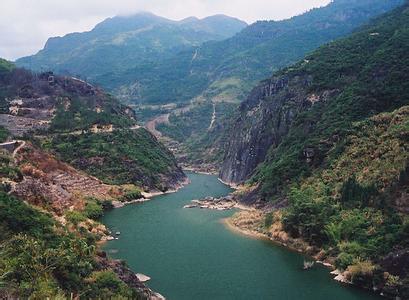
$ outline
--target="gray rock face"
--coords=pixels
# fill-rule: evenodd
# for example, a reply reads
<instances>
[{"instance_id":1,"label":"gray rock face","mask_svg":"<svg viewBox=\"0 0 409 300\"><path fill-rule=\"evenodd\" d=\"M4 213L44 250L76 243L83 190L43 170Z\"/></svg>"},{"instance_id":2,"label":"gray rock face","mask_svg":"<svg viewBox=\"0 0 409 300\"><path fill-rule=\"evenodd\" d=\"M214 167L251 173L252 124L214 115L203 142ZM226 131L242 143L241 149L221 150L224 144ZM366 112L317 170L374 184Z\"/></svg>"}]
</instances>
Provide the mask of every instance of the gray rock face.
<instances>
[{"instance_id":1,"label":"gray rock face","mask_svg":"<svg viewBox=\"0 0 409 300\"><path fill-rule=\"evenodd\" d=\"M288 133L295 118L299 113L306 110L317 102L321 100L322 95L308 94L308 88L312 80L309 76L301 74L290 78L285 76L281 77L274 77L270 80L264 81L261 85L254 89L246 101L242 103L239 110L239 114L234 121L230 129L229 140L225 147L225 154L223 163L220 174L220 178L224 181L230 183L242 183L251 177L258 165L264 161L269 150L273 147L277 147L284 136Z\"/></svg>"}]
</instances>

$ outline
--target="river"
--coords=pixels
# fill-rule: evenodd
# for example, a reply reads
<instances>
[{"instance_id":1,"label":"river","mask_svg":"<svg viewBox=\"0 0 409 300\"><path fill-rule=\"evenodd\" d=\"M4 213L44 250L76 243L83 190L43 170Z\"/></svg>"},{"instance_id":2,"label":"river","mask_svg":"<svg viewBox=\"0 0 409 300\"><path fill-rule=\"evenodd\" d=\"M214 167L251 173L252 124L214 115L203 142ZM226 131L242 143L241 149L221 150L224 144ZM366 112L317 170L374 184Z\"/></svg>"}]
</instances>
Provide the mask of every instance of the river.
<instances>
[{"instance_id":1,"label":"river","mask_svg":"<svg viewBox=\"0 0 409 300\"><path fill-rule=\"evenodd\" d=\"M383 299L363 290L339 284L333 280L324 266L316 266L307 272L302 270L304 256L287 250L268 241L253 239L231 231L222 224L221 220L232 215L233 211L214 211L182 208L192 200L209 196L218 197L226 195L231 192L230 188L218 181L216 176L189 173L191 184L173 194L162 195L142 204L128 206L108 212L102 220L112 231L121 231L119 240L110 241L104 247L111 257L124 259L135 272L142 273L153 278L148 284L152 289L162 294L169 300L209 300L213 299L234 300L247 299L312 300Z\"/></svg>"}]
</instances>

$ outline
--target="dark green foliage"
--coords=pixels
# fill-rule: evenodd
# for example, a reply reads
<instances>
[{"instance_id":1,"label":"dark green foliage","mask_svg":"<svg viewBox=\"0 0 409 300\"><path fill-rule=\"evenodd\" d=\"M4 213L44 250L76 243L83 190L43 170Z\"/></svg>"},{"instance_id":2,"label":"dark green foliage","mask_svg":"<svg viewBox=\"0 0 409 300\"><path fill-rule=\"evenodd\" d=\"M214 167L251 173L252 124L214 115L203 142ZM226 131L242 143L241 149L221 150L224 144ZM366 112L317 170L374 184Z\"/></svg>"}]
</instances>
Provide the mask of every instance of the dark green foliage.
<instances>
[{"instance_id":1,"label":"dark green foliage","mask_svg":"<svg viewBox=\"0 0 409 300\"><path fill-rule=\"evenodd\" d=\"M47 147L51 150L55 151L62 160L110 184L125 184L130 183L142 186L152 186L157 187L161 186L161 181L157 174L163 174L168 175L177 169L173 155L149 133L143 129L136 130L120 130L110 133L71 135L58 135L53 138Z\"/></svg>"},{"instance_id":2,"label":"dark green foliage","mask_svg":"<svg viewBox=\"0 0 409 300\"><path fill-rule=\"evenodd\" d=\"M134 200L137 200L143 198L143 196L141 190L134 188L134 189L127 191L119 200L122 202L126 202Z\"/></svg>"},{"instance_id":3,"label":"dark green foliage","mask_svg":"<svg viewBox=\"0 0 409 300\"><path fill-rule=\"evenodd\" d=\"M354 122L365 120L369 117L385 111L391 111L409 103L409 58L407 54L409 50L409 33L408 29L409 19L407 8L401 8L387 16L375 21L360 31L348 38L330 44L320 49L300 63L279 73L281 75L289 77L301 75L313 78L308 92L318 94L327 91L337 91L335 96L331 97L325 102L316 103L311 109L299 115L294 122L289 133L277 148L271 150L266 162L262 165L253 181L262 182L262 193L267 197L283 189L283 184L288 180L295 181L308 176L318 167L328 166L343 150L348 135L355 134L353 126ZM316 148L316 156L313 164L308 164L302 154L304 149L312 146Z\"/></svg>"},{"instance_id":4,"label":"dark green foliage","mask_svg":"<svg viewBox=\"0 0 409 300\"><path fill-rule=\"evenodd\" d=\"M0 126L0 142L5 142L8 136L9 136L9 132L3 127Z\"/></svg>"},{"instance_id":5,"label":"dark green foliage","mask_svg":"<svg viewBox=\"0 0 409 300\"><path fill-rule=\"evenodd\" d=\"M36 237L44 237L52 234L52 228L54 223L50 217L37 211L30 207L20 200L9 196L3 192L0 192L0 222L2 229L0 232L0 240L5 240L10 235L14 235L20 233L24 233Z\"/></svg>"},{"instance_id":6,"label":"dark green foliage","mask_svg":"<svg viewBox=\"0 0 409 300\"><path fill-rule=\"evenodd\" d=\"M66 213L66 217L67 221L76 226L80 224L79 223L83 222L87 220L87 215L86 217L85 213L77 211L69 211L67 212Z\"/></svg>"},{"instance_id":7,"label":"dark green foliage","mask_svg":"<svg viewBox=\"0 0 409 300\"><path fill-rule=\"evenodd\" d=\"M65 228L55 222L50 216L30 207L22 201L0 192L0 271L1 277L0 296L9 295L16 297L41 299L61 297L69 297L70 293L77 295L91 292L90 296L97 294L101 296L105 293L114 296L136 297L136 294L111 272L107 270L105 275L98 272L98 265L95 260L96 250L95 240L84 235L68 233ZM86 279L95 277L95 281Z\"/></svg>"},{"instance_id":8,"label":"dark green foliage","mask_svg":"<svg viewBox=\"0 0 409 300\"><path fill-rule=\"evenodd\" d=\"M311 243L319 246L328 241L325 231L325 227L328 223L328 217L334 214L334 207L330 199L327 195L323 195L322 198L318 198L319 194L311 188L303 190L293 189L290 194L290 205L283 219L283 223L286 231L290 232L293 236L302 237Z\"/></svg>"},{"instance_id":9,"label":"dark green foliage","mask_svg":"<svg viewBox=\"0 0 409 300\"><path fill-rule=\"evenodd\" d=\"M400 217L392 212L382 210L373 208L351 209L345 209L340 206L332 199L321 190L315 190L311 187L307 187L302 189L293 189L289 195L290 199L290 205L285 211L283 218L283 222L286 231L295 237L301 237L305 240L314 245L323 246L328 245L334 247L339 254L337 263L339 267L344 269L358 259L375 259L388 253L394 245L402 243L401 237L406 234L406 225L403 226Z\"/></svg>"},{"instance_id":10,"label":"dark green foliage","mask_svg":"<svg viewBox=\"0 0 409 300\"><path fill-rule=\"evenodd\" d=\"M368 187L364 187L357 182L355 176L347 180L343 185L341 191L341 196L340 200L342 205L345 207L353 207L357 205L362 207L366 207L370 205L369 201L371 197L375 195L377 191L374 185Z\"/></svg>"},{"instance_id":11,"label":"dark green foliage","mask_svg":"<svg viewBox=\"0 0 409 300\"><path fill-rule=\"evenodd\" d=\"M290 199L289 207L285 210L283 222L287 231L295 237L301 237L313 244L327 249L329 254L336 257L337 268L349 270L355 283L369 287L374 279L377 269L372 264L395 249L407 248L407 222L397 210L406 208L394 201L408 188L407 169L409 142L408 138L409 98L409 62L407 54L409 50L409 7L405 5L387 15L376 20L350 37L330 44L318 50L296 65L279 72L277 76L311 78L305 95L321 95L326 92L334 93L324 101L318 102L296 117L288 134L276 148L272 148L267 158L252 180L261 184L262 195L267 199L273 199L276 194L287 194ZM307 161L302 151L307 148L313 148L315 153L312 161ZM297 186L288 193L288 185ZM398 289L392 281L393 289Z\"/></svg>"},{"instance_id":12,"label":"dark green foliage","mask_svg":"<svg viewBox=\"0 0 409 300\"><path fill-rule=\"evenodd\" d=\"M11 156L8 152L4 150L5 151L0 151L0 177L5 178L7 178L15 181L19 181L22 179L22 175L19 169L15 167L13 158Z\"/></svg>"},{"instance_id":13,"label":"dark green foliage","mask_svg":"<svg viewBox=\"0 0 409 300\"><path fill-rule=\"evenodd\" d=\"M86 296L91 299L111 299L112 297L116 297L121 296L128 299L135 298L133 291L122 281L118 277L114 272L110 271L101 271L93 273L91 277L88 280L92 282L91 289L87 291Z\"/></svg>"},{"instance_id":14,"label":"dark green foliage","mask_svg":"<svg viewBox=\"0 0 409 300\"><path fill-rule=\"evenodd\" d=\"M274 222L274 217L273 213L268 213L265 218L264 222L264 226L267 228L270 228L271 226Z\"/></svg>"},{"instance_id":15,"label":"dark green foliage","mask_svg":"<svg viewBox=\"0 0 409 300\"><path fill-rule=\"evenodd\" d=\"M158 130L165 135L179 142L186 142L186 140L190 138L194 140L198 136L203 135L209 127L211 123L212 116L213 110L213 105L210 103L204 103L196 106L187 112L182 113L178 114L171 114L170 119L169 117L170 124L162 124L157 127Z\"/></svg>"},{"instance_id":16,"label":"dark green foliage","mask_svg":"<svg viewBox=\"0 0 409 300\"><path fill-rule=\"evenodd\" d=\"M103 202L102 202L97 199L89 198L91 199L87 199L85 207L83 212L86 217L90 219L97 220L101 217L103 216L104 211L104 207Z\"/></svg>"},{"instance_id":17,"label":"dark green foliage","mask_svg":"<svg viewBox=\"0 0 409 300\"><path fill-rule=\"evenodd\" d=\"M50 130L53 132L64 132L76 130L88 130L93 125L111 125L122 128L132 126L136 122L124 113L125 106L121 105L117 100L108 95L104 95L104 101L95 97L90 96L86 97L71 97L69 108L65 110L62 99L57 108L57 112L51 123ZM98 102L102 103L100 112L95 111Z\"/></svg>"},{"instance_id":18,"label":"dark green foliage","mask_svg":"<svg viewBox=\"0 0 409 300\"><path fill-rule=\"evenodd\" d=\"M6 273L7 288L24 297L37 293L47 292L50 296L58 292L58 285L68 287L74 291L81 288L81 274L92 271L93 257L93 251L87 252L90 246L83 241L67 233L61 228L62 235L57 235L55 231L57 226L51 217L28 206L23 202L0 192L0 215L2 223L1 249L4 253L0 256L0 268L3 274Z\"/></svg>"}]
</instances>

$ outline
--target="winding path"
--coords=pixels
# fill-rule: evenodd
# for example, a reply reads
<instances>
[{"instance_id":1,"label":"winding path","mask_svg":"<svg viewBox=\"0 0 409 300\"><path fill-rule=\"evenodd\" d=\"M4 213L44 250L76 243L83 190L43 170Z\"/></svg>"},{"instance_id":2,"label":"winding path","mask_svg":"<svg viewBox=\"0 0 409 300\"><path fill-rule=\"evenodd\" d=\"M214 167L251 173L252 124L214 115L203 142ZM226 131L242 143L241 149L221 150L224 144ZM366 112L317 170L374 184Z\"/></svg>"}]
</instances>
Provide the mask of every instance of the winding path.
<instances>
[{"instance_id":1,"label":"winding path","mask_svg":"<svg viewBox=\"0 0 409 300\"><path fill-rule=\"evenodd\" d=\"M21 149L25 147L26 143L26 141L20 140L12 140L12 141L1 143L0 144L0 148L4 149L12 153L12 157L15 158L17 154ZM12 150L11 147L15 146L18 144L19 144L16 148Z\"/></svg>"}]
</instances>

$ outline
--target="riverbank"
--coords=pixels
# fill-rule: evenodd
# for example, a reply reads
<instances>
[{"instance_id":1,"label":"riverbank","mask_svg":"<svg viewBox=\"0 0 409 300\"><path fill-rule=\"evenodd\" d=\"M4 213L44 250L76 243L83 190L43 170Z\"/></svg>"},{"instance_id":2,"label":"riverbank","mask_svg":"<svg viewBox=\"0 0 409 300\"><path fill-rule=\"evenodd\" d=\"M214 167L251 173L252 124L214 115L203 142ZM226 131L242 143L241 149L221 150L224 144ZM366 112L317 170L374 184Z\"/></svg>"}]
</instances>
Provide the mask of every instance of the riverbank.
<instances>
[{"instance_id":1,"label":"riverbank","mask_svg":"<svg viewBox=\"0 0 409 300\"><path fill-rule=\"evenodd\" d=\"M344 284L354 285L348 278L348 272L343 272L335 268L335 257L327 256L326 255L324 250L310 245L302 239L292 238L283 230L281 221L281 213L277 211L272 216L272 224L263 224L263 220L265 220L266 214L259 210L245 211L241 211L229 218L223 219L222 222L226 228L232 231L246 236L252 238L266 240L290 250L307 256L313 260L316 264L320 264L328 268L334 280Z\"/></svg>"},{"instance_id":2,"label":"riverbank","mask_svg":"<svg viewBox=\"0 0 409 300\"><path fill-rule=\"evenodd\" d=\"M270 299L273 294L278 299L284 298L312 300L331 299L374 300L372 296L363 291L344 288L333 281L325 268L315 268L311 271L302 271L304 257L283 247L274 247L268 242L241 236L225 229L220 221L233 215L237 209L222 211L199 209L181 209L195 199L203 199L210 197L217 199L227 197L233 190L221 183L216 177L192 173L187 173L192 183L174 194L164 195L140 205L130 205L120 209L113 209L100 220L113 231L121 233L119 239L105 244L104 249L111 257L124 260L137 273L141 272L152 278L148 283L149 287L171 299L193 299L198 300L217 299Z\"/></svg>"},{"instance_id":3,"label":"riverbank","mask_svg":"<svg viewBox=\"0 0 409 300\"><path fill-rule=\"evenodd\" d=\"M151 278L143 274L134 272L129 269L123 264L118 261L116 264L118 273L123 273L127 274L127 280L132 283L132 281L137 284L144 289L147 299L152 300L167 300L164 296L157 292L147 286L146 282L150 280ZM112 201L112 205L114 209L123 207L132 204L138 204L146 202L157 196L175 193L184 187L191 183L188 177L186 177L183 181L175 185L174 189L169 190L165 192L158 191L152 192L142 192L143 198L133 200L125 202L117 201ZM103 235L97 246L101 249L108 242L119 238L118 237L114 238L113 233L108 231L110 234ZM114 259L112 262L116 262Z\"/></svg>"},{"instance_id":4,"label":"riverbank","mask_svg":"<svg viewBox=\"0 0 409 300\"><path fill-rule=\"evenodd\" d=\"M199 167L187 165L182 165L183 171L186 172L191 172L204 175L212 175L216 176L218 175L218 171L215 168L211 167Z\"/></svg>"},{"instance_id":5,"label":"riverbank","mask_svg":"<svg viewBox=\"0 0 409 300\"><path fill-rule=\"evenodd\" d=\"M127 205L133 204L137 204L146 202L152 200L152 198L163 195L175 193L179 191L182 188L186 186L191 182L187 176L183 181L179 183L172 189L164 192L160 191L148 192L143 192L141 193L143 197L143 198L133 200L124 202L116 200L112 201L113 208L121 208Z\"/></svg>"}]
</instances>

